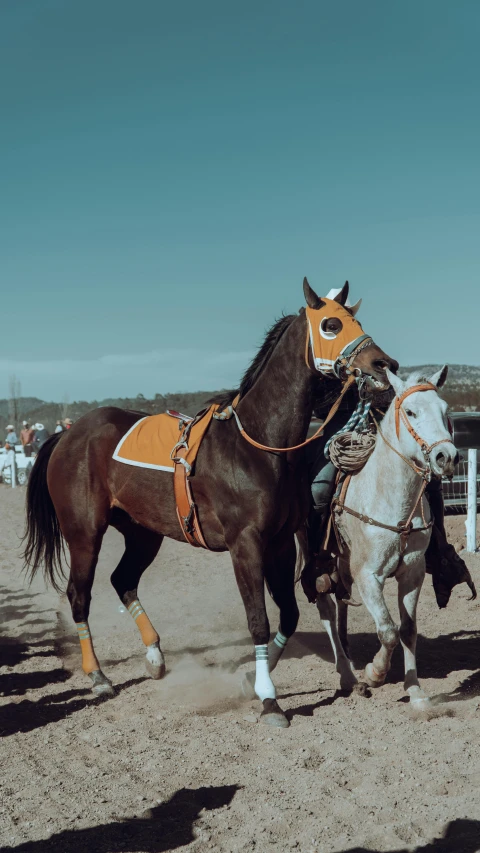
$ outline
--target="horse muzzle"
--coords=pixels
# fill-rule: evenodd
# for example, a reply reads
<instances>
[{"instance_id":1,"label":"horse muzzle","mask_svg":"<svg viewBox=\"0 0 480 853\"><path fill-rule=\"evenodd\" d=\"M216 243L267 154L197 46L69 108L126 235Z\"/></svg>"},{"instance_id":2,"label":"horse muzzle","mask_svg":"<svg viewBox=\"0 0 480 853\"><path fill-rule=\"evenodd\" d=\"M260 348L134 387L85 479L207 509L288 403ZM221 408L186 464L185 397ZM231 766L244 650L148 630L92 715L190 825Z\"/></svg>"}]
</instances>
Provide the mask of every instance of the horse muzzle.
<instances>
[{"instance_id":1,"label":"horse muzzle","mask_svg":"<svg viewBox=\"0 0 480 853\"><path fill-rule=\"evenodd\" d=\"M458 460L458 454L456 448L450 440L444 440L446 441L436 446L432 451L430 457L430 464L433 474L437 477L453 477L455 465Z\"/></svg>"}]
</instances>

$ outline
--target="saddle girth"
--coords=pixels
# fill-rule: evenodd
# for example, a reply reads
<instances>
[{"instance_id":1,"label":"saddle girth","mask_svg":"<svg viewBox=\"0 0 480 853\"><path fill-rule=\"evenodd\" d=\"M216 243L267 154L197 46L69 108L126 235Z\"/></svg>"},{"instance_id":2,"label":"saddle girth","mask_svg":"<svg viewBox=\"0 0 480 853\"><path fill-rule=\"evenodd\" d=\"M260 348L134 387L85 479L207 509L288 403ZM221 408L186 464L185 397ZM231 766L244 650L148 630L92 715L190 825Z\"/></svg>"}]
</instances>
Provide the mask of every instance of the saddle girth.
<instances>
[{"instance_id":1,"label":"saddle girth","mask_svg":"<svg viewBox=\"0 0 480 853\"><path fill-rule=\"evenodd\" d=\"M173 483L177 517L183 534L187 542L194 547L200 547L210 550L203 536L198 516L198 512L193 497L190 481L192 467L187 461L185 457L188 450L188 439L192 426L204 417L208 410L203 410L193 418L187 418L176 413L168 412L179 419L179 427L181 435L179 440L172 450L171 456L174 466Z\"/></svg>"}]
</instances>

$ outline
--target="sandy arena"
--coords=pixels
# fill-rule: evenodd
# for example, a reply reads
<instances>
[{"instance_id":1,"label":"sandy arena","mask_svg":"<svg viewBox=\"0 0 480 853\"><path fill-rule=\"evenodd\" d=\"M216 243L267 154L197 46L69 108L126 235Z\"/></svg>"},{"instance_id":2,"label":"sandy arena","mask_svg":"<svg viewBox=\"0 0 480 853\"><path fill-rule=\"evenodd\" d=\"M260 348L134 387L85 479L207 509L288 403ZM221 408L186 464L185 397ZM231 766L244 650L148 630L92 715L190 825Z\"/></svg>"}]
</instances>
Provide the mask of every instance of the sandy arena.
<instances>
[{"instance_id":1,"label":"sandy arena","mask_svg":"<svg viewBox=\"0 0 480 853\"><path fill-rule=\"evenodd\" d=\"M279 701L292 723L288 730L271 729L258 722L261 704L240 699L241 672L252 666L252 646L228 554L214 555L167 541L140 585L140 598L160 633L168 670L165 680L156 683L145 677L143 648L132 619L121 611L108 577L121 556L123 539L114 530L107 533L97 571L90 622L99 657L118 692L113 700L96 700L80 667L80 657L68 605L38 578L30 589L23 581L18 548L23 526L24 489L0 486L1 541L0 584L1 631L0 722L1 745L0 850L21 853L125 853L279 851L314 853L410 851L461 853L480 851L480 601L467 603L468 587L456 587L447 611L438 611L428 577L419 605L418 668L423 687L438 700L433 718L413 717L403 695L403 655L397 648L388 682L369 698L340 695L327 636L320 627L317 611L298 593L301 615L298 631L275 675ZM372 658L378 643L369 614L361 607L350 612L353 657L359 670ZM448 518L451 539L459 549L464 541L464 516ZM468 564L480 588L480 560L472 556ZM388 599L396 615L394 580L387 587ZM277 625L276 608L269 602L272 631Z\"/></svg>"}]
</instances>

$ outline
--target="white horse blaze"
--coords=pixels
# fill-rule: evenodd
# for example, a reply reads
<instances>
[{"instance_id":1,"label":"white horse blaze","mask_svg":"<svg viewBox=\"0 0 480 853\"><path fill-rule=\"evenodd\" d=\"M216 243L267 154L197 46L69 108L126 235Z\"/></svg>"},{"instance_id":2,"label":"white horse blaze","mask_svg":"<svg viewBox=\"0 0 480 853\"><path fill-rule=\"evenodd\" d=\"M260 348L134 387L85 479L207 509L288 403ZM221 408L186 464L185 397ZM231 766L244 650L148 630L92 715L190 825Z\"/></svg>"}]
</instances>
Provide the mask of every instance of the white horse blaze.
<instances>
[{"instance_id":1,"label":"white horse blaze","mask_svg":"<svg viewBox=\"0 0 480 853\"><path fill-rule=\"evenodd\" d=\"M256 663L256 667L255 692L261 701L268 699L276 699L276 694L275 687L271 679L269 672L268 645L255 645Z\"/></svg>"}]
</instances>

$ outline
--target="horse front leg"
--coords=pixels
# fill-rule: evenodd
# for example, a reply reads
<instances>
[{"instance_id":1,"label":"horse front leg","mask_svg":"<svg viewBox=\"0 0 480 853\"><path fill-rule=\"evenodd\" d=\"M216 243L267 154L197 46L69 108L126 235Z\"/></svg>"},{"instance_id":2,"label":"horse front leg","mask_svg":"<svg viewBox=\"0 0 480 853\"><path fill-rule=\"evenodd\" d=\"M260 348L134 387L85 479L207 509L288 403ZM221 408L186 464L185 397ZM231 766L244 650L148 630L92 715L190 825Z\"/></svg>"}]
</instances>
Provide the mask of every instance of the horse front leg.
<instances>
[{"instance_id":1,"label":"horse front leg","mask_svg":"<svg viewBox=\"0 0 480 853\"><path fill-rule=\"evenodd\" d=\"M230 548L237 583L245 608L249 630L255 647L255 674L254 691L263 704L261 719L265 724L280 727L289 727L289 722L276 700L276 692L270 673L268 643L270 635L270 628L265 603L264 577L265 567L265 548L258 530L247 527L235 540Z\"/></svg>"},{"instance_id":2,"label":"horse front leg","mask_svg":"<svg viewBox=\"0 0 480 853\"><path fill-rule=\"evenodd\" d=\"M269 671L270 675L276 667L286 648L288 641L295 631L298 623L299 613L295 595L295 575L296 551L294 536L286 538L283 542L268 546L264 557L265 577L269 591L275 603L279 609L279 627L273 640L269 643L268 650ZM242 682L242 690L246 698L253 699L255 695L254 685L256 676L254 672L246 672Z\"/></svg>"},{"instance_id":3,"label":"horse front leg","mask_svg":"<svg viewBox=\"0 0 480 853\"><path fill-rule=\"evenodd\" d=\"M364 677L369 687L378 687L382 685L390 668L392 654L399 641L399 628L395 625L385 602L383 592L383 581L369 569L364 567L355 576L356 583L365 604L374 619L378 636L381 646L374 658L365 668Z\"/></svg>"},{"instance_id":4,"label":"horse front leg","mask_svg":"<svg viewBox=\"0 0 480 853\"><path fill-rule=\"evenodd\" d=\"M431 706L431 702L420 686L417 675L416 654L417 627L416 620L416 611L419 597L425 575L425 560L423 556L415 565L406 565L397 579L398 583L398 603L401 620L400 631L400 638L404 652L405 674L404 689L409 695L412 708L416 710L428 710Z\"/></svg>"}]
</instances>

